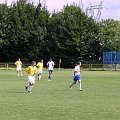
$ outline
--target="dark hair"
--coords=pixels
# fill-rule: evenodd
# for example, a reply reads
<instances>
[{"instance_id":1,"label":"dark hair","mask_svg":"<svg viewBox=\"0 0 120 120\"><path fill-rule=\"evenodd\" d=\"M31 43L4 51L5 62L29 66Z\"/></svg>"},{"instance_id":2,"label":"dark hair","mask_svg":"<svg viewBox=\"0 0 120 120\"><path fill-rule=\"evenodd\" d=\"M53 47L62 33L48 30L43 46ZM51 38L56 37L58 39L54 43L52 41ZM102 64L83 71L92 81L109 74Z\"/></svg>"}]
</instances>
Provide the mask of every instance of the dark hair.
<instances>
[{"instance_id":1,"label":"dark hair","mask_svg":"<svg viewBox=\"0 0 120 120\"><path fill-rule=\"evenodd\" d=\"M32 64L36 63L36 61L32 61Z\"/></svg>"},{"instance_id":2,"label":"dark hair","mask_svg":"<svg viewBox=\"0 0 120 120\"><path fill-rule=\"evenodd\" d=\"M40 61L43 61L43 59L40 59Z\"/></svg>"},{"instance_id":3,"label":"dark hair","mask_svg":"<svg viewBox=\"0 0 120 120\"><path fill-rule=\"evenodd\" d=\"M75 64L79 65L82 63L78 62Z\"/></svg>"}]
</instances>

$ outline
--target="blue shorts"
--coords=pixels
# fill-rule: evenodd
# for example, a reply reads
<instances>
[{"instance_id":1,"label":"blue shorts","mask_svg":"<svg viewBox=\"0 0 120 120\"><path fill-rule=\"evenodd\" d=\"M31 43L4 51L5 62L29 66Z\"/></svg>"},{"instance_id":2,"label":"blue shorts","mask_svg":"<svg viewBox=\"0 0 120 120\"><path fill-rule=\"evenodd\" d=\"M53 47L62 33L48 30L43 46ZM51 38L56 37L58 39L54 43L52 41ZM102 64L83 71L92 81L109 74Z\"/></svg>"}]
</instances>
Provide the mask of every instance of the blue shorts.
<instances>
[{"instance_id":1,"label":"blue shorts","mask_svg":"<svg viewBox=\"0 0 120 120\"><path fill-rule=\"evenodd\" d=\"M54 71L52 70L47 70L51 73Z\"/></svg>"},{"instance_id":2,"label":"blue shorts","mask_svg":"<svg viewBox=\"0 0 120 120\"><path fill-rule=\"evenodd\" d=\"M80 75L76 75L74 78L74 81L78 81L81 80L81 76Z\"/></svg>"}]
</instances>

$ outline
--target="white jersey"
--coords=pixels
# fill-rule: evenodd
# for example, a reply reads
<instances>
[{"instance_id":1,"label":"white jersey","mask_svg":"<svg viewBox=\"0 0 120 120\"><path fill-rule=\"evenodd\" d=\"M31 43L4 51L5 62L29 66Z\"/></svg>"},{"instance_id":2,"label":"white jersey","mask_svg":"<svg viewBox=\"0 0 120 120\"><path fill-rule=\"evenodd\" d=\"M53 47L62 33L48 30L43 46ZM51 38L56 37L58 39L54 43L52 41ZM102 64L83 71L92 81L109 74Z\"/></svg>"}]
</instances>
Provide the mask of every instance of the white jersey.
<instances>
[{"instance_id":1,"label":"white jersey","mask_svg":"<svg viewBox=\"0 0 120 120\"><path fill-rule=\"evenodd\" d=\"M80 66L78 64L76 67L75 65L74 72L75 77L76 75L80 75Z\"/></svg>"},{"instance_id":2,"label":"white jersey","mask_svg":"<svg viewBox=\"0 0 120 120\"><path fill-rule=\"evenodd\" d=\"M53 70L54 66L54 62L53 61L49 61L47 64L48 68L48 70Z\"/></svg>"}]
</instances>

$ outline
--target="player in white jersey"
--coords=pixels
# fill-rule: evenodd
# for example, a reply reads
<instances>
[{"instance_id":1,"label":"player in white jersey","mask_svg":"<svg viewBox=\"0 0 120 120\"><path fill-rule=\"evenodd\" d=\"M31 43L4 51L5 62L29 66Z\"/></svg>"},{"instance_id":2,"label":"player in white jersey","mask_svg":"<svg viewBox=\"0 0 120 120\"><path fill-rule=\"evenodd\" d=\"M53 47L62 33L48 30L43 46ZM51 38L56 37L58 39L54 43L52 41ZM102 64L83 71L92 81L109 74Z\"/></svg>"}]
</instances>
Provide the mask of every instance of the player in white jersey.
<instances>
[{"instance_id":1,"label":"player in white jersey","mask_svg":"<svg viewBox=\"0 0 120 120\"><path fill-rule=\"evenodd\" d=\"M54 62L52 61L52 57L47 63L47 69L49 73L49 77L47 78L51 79L51 77L54 67Z\"/></svg>"},{"instance_id":2,"label":"player in white jersey","mask_svg":"<svg viewBox=\"0 0 120 120\"><path fill-rule=\"evenodd\" d=\"M78 87L80 91L82 91L81 84L81 79L80 70L81 62L77 62L79 63L76 63L76 65L74 69L74 75L73 73L74 80L73 78L74 82L71 84L70 85L70 89L72 89L74 84L76 84L78 81Z\"/></svg>"}]
</instances>

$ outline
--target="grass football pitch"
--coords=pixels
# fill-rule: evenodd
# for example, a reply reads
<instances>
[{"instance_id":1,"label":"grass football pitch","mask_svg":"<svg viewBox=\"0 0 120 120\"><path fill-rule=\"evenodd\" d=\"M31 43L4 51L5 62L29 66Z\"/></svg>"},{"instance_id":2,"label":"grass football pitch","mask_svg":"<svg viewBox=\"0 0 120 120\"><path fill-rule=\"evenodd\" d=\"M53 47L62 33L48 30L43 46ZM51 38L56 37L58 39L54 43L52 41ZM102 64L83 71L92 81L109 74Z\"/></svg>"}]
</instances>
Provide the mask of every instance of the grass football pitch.
<instances>
[{"instance_id":1,"label":"grass football pitch","mask_svg":"<svg viewBox=\"0 0 120 120\"><path fill-rule=\"evenodd\" d=\"M33 88L32 94L25 92L24 88L27 83L27 75L25 71L23 71L23 77L17 77L16 75L16 71L14 70L0 70L0 120L120 120L120 72L118 71L82 71L81 76L82 74L82 85L83 91L78 91L78 88L77 83L72 90L69 89L69 85L72 81L72 70L64 70L60 71L54 70L53 75L52 81L48 81L48 75L47 71L44 71L41 80L36 82Z\"/></svg>"}]
</instances>

